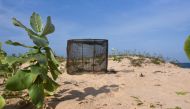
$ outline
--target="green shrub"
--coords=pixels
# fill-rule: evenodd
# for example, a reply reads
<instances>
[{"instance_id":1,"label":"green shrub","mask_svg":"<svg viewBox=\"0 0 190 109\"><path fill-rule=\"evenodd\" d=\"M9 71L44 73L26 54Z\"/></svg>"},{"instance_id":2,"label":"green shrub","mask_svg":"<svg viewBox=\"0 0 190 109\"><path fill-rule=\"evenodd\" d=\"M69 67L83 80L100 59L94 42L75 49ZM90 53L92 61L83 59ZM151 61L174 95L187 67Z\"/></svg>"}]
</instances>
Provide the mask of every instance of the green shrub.
<instances>
[{"instance_id":1,"label":"green shrub","mask_svg":"<svg viewBox=\"0 0 190 109\"><path fill-rule=\"evenodd\" d=\"M141 67L142 65L143 63L144 65L145 58L139 57L141 58L136 59L132 58L127 58L130 59L130 64L135 67Z\"/></svg>"},{"instance_id":2,"label":"green shrub","mask_svg":"<svg viewBox=\"0 0 190 109\"><path fill-rule=\"evenodd\" d=\"M20 64L15 61L14 63L13 60L14 59L17 57L7 56L7 53L6 52L2 50L2 43L0 43L0 76L3 76L4 77L4 81L6 81L8 77L12 76L16 71L18 67L18 64Z\"/></svg>"},{"instance_id":3,"label":"green shrub","mask_svg":"<svg viewBox=\"0 0 190 109\"><path fill-rule=\"evenodd\" d=\"M119 56L118 54L118 50L114 48L112 48L112 55L111 56L112 60L118 62L118 63L122 61L123 57Z\"/></svg>"},{"instance_id":4,"label":"green shrub","mask_svg":"<svg viewBox=\"0 0 190 109\"><path fill-rule=\"evenodd\" d=\"M42 107L44 102L45 92L51 92L55 91L58 87L59 85L54 81L59 77L57 76L61 73L58 69L59 64L57 60L55 58L54 54L52 50L49 46L49 42L47 38L47 35L54 32L55 28L51 21L51 17L49 16L47 17L47 21L45 27L41 26L43 25L41 19L41 18L38 14L34 12L30 18L30 24L32 29L28 28L15 18L12 19L14 25L25 30L27 33L29 37L33 42L35 46L29 46L18 42L14 42L10 40L6 41L7 44L15 46L21 46L29 49L28 52L18 57L11 56L7 56L2 60L2 64L7 65L7 67L9 67L15 65L16 67L13 74L6 82L6 87L5 85L6 90L15 91L21 91L27 89L29 94L29 97L31 101L36 107L36 108L40 108ZM22 68L21 65L26 65L26 66Z\"/></svg>"}]
</instances>

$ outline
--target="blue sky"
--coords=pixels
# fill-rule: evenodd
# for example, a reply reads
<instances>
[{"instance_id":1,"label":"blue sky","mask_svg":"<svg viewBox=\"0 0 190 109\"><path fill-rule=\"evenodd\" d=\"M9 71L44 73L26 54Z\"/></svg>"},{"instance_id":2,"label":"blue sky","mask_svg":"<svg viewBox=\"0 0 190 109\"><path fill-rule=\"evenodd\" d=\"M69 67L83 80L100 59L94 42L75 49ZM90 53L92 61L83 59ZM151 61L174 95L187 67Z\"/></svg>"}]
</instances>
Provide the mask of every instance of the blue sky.
<instances>
[{"instance_id":1,"label":"blue sky","mask_svg":"<svg viewBox=\"0 0 190 109\"><path fill-rule=\"evenodd\" d=\"M161 54L165 57L169 57L175 59L177 59L181 62L188 62L188 60L184 53L183 49L183 45L185 40L190 33L190 0L17 0L19 1L11 0L0 0L0 41L3 42L10 39L13 40L23 42L26 44L32 44L24 31L20 29L13 26L11 22L11 18L15 17L21 21L25 24L29 26L29 17L34 11L40 14L45 24L46 17L50 15L55 26L56 30L53 34L49 36L50 44L58 55L66 55L65 47L66 49L66 43L68 39L77 38L104 38L109 39L109 48L115 48L121 51L128 50L136 50L141 52L145 51L151 53ZM25 51L20 47L14 47L3 45L4 49L9 53L17 53Z\"/></svg>"}]
</instances>

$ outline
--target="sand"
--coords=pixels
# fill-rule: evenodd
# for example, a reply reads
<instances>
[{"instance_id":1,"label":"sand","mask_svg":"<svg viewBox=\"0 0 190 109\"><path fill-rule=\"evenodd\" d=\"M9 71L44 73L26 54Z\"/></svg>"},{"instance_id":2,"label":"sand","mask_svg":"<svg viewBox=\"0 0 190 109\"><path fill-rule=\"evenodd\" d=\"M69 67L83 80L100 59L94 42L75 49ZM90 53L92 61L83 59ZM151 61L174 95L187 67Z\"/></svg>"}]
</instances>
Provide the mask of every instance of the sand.
<instances>
[{"instance_id":1,"label":"sand","mask_svg":"<svg viewBox=\"0 0 190 109\"><path fill-rule=\"evenodd\" d=\"M59 77L58 83L61 85L56 94L52 97L48 97L47 103L51 108L60 109L153 109L190 109L190 69L180 68L172 64L168 63L157 65L150 63L143 64L143 67L135 67L131 66L129 60L126 58L121 61L120 63L110 60L109 61L108 69L114 69L117 73L101 74L87 74L87 73L79 75L70 75L65 72ZM66 64L62 63L63 67Z\"/></svg>"}]
</instances>

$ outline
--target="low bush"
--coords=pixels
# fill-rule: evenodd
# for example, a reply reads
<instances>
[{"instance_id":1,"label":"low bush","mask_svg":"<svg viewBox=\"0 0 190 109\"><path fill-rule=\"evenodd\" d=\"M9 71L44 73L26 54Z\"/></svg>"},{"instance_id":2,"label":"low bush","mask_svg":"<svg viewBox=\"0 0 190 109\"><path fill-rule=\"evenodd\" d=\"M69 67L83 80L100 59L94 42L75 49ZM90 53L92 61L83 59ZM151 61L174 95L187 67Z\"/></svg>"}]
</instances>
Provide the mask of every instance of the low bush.
<instances>
[{"instance_id":1,"label":"low bush","mask_svg":"<svg viewBox=\"0 0 190 109\"><path fill-rule=\"evenodd\" d=\"M40 108L43 107L45 95L45 93L53 92L54 91L58 88L59 84L54 81L59 77L57 76L61 73L58 69L59 63L56 59L54 54L52 50L49 46L49 42L47 38L47 35L54 32L55 28L51 21L51 17L49 16L47 17L47 21L45 27L41 26L43 25L41 19L41 18L38 14L34 12L30 18L30 21L31 29L25 26L19 21L15 18L12 19L14 25L25 30L29 37L32 41L34 44L33 46L29 46L21 43L19 42L15 42L10 40L6 41L6 44L24 47L29 49L28 52L17 57L15 56L8 56L0 49L0 71L4 73L3 74L4 76L10 73L11 75L6 77L8 78L7 79L5 83L5 90L16 92L19 91L27 90L28 95L29 99L28 100L32 102L36 107L36 108Z\"/></svg>"}]
</instances>

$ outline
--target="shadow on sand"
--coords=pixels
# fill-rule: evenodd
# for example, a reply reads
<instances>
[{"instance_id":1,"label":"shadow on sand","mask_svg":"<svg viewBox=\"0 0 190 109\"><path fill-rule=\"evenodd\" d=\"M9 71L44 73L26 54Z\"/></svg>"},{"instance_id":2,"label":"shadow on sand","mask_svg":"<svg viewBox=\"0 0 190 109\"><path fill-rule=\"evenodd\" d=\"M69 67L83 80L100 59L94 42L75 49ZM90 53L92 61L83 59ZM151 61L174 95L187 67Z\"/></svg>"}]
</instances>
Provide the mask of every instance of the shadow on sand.
<instances>
[{"instance_id":1,"label":"shadow on sand","mask_svg":"<svg viewBox=\"0 0 190 109\"><path fill-rule=\"evenodd\" d=\"M105 93L109 93L109 92L117 90L120 87L117 85L106 85L104 86L103 86L98 89L96 89L92 87L88 87L83 90L85 91L74 90L70 90L72 91L66 92L69 94L65 96L62 95L67 94L64 92L69 91L67 89L61 90L56 94L54 98L53 98L48 102L48 106L49 106L54 109L60 102L73 99L77 99L77 101L81 101L86 99L84 98L90 95L93 95L91 96L95 97L100 94Z\"/></svg>"}]
</instances>

